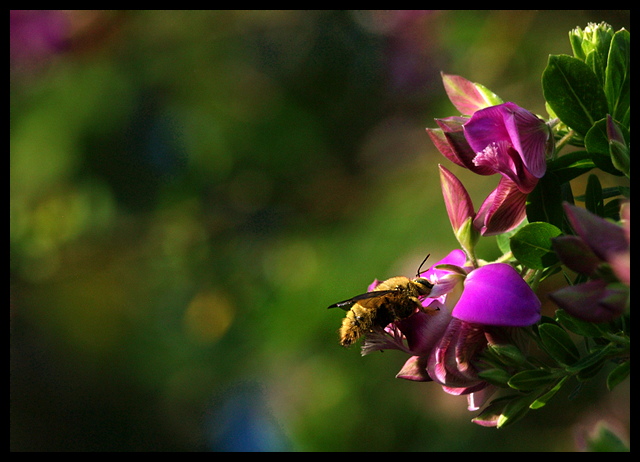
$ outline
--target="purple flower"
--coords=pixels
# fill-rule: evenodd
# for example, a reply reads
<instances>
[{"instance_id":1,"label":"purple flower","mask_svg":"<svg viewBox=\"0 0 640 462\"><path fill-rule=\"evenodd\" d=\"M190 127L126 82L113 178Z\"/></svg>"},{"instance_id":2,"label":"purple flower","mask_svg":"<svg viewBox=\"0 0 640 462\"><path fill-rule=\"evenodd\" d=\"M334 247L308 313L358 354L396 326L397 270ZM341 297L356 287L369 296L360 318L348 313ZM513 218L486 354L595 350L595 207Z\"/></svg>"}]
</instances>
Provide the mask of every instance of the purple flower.
<instances>
[{"instance_id":1,"label":"purple flower","mask_svg":"<svg viewBox=\"0 0 640 462\"><path fill-rule=\"evenodd\" d=\"M629 204L624 205L621 212L624 223L623 227L592 214L585 209L565 203L564 207L566 215L577 235L560 236L553 240L554 249L561 260L567 267L592 279L585 283L567 287L554 292L549 295L556 304L575 317L592 322L604 322L612 320L624 313L629 302L630 266L630 253Z\"/></svg>"},{"instance_id":2,"label":"purple flower","mask_svg":"<svg viewBox=\"0 0 640 462\"><path fill-rule=\"evenodd\" d=\"M462 125L465 137L476 154L473 161L476 166L484 166L511 179L522 192L528 193L533 189L546 170L546 154L550 147L549 143L553 141L549 127L540 119L530 112L512 103L508 102L503 104L486 108L475 112L469 121Z\"/></svg>"},{"instance_id":3,"label":"purple flower","mask_svg":"<svg viewBox=\"0 0 640 462\"><path fill-rule=\"evenodd\" d=\"M429 279L434 285L432 292L422 303L427 310L418 312L408 318L390 324L382 331L376 331L367 335L363 349L363 354L382 349L398 349L411 355L396 377L418 381L436 381L447 393L471 395L490 386L480 378L474 365L479 353L483 351L489 343L495 342L494 326L522 327L531 325L540 320L540 301L531 289L511 266L501 263L493 263L475 269L466 265L466 256L462 250L455 250L419 276ZM470 397L470 409L477 409L479 399L478 395Z\"/></svg>"},{"instance_id":4,"label":"purple flower","mask_svg":"<svg viewBox=\"0 0 640 462\"><path fill-rule=\"evenodd\" d=\"M546 170L546 156L554 147L550 128L535 115L511 102L488 106L488 102L500 99L487 97L488 90L461 77L443 75L446 90L455 106L462 112L474 112L470 118L456 116L435 120L440 129L426 129L433 143L443 155L456 164L480 175L501 174L502 178L495 190L486 198L473 220L473 227L483 235L499 234L514 228L526 217L525 207L526 195L532 191ZM461 183L449 172L446 179L458 184L453 187L443 185L443 190L464 191L464 195L456 194L444 198L451 202L468 196Z\"/></svg>"}]
</instances>

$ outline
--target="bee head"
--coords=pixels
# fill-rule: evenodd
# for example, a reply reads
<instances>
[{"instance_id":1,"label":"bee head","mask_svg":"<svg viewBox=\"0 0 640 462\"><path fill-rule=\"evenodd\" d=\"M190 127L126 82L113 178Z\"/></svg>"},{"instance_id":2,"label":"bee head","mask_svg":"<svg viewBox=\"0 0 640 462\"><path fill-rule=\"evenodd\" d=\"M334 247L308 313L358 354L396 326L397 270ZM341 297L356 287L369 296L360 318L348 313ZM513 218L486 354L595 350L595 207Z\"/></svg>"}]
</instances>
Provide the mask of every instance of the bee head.
<instances>
[{"instance_id":1,"label":"bee head","mask_svg":"<svg viewBox=\"0 0 640 462\"><path fill-rule=\"evenodd\" d=\"M422 295L428 295L431 291L431 290L434 286L430 281L425 278L421 278L419 277L413 280L416 284L417 284Z\"/></svg>"}]
</instances>

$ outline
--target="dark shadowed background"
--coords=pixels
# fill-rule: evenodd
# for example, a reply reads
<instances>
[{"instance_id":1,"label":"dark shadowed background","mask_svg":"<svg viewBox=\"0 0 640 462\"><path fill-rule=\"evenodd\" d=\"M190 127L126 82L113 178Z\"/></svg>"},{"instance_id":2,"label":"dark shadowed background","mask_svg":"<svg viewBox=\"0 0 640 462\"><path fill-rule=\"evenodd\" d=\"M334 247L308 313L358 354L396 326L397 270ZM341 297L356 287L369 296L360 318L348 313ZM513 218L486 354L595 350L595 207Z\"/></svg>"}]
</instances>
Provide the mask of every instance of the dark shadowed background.
<instances>
[{"instance_id":1,"label":"dark shadowed background","mask_svg":"<svg viewBox=\"0 0 640 462\"><path fill-rule=\"evenodd\" d=\"M478 206L497 181L494 177L477 178L456 168L433 148L425 131L435 117L458 115L444 93L439 72L458 74L489 87L501 97L546 117L539 78L550 54L571 54L567 32L592 20L630 29L630 11L11 11L10 164L10 442L12 450L122 451L175 450L407 451L573 451L575 433L601 416L628 430L628 381L610 394L601 379L560 396L513 427L497 430L472 425L464 397L447 396L437 384L408 382L394 378L407 357L395 351L361 357L357 346L345 350L337 344L337 332L343 312L326 306L364 291L372 279L412 274L428 252L436 262L456 246L440 193L438 162L460 176ZM482 239L480 255L490 260L498 255L493 238Z\"/></svg>"}]
</instances>

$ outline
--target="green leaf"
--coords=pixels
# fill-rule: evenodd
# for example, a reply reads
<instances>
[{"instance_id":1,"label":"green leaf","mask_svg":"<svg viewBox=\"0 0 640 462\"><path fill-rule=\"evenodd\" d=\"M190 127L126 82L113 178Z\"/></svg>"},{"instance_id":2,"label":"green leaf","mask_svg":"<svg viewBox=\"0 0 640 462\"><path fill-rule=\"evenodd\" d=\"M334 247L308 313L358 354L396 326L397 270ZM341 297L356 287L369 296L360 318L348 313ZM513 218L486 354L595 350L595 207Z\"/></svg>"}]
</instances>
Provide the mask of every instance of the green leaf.
<instances>
[{"instance_id":1,"label":"green leaf","mask_svg":"<svg viewBox=\"0 0 640 462\"><path fill-rule=\"evenodd\" d=\"M580 373L581 371L595 367L597 367L597 364L607 359L610 354L615 350L615 346L609 344L598 349L593 351L587 355L582 357L579 361L573 363L566 368L567 372L572 373Z\"/></svg>"},{"instance_id":2,"label":"green leaf","mask_svg":"<svg viewBox=\"0 0 640 462\"><path fill-rule=\"evenodd\" d=\"M601 184L597 176L595 175L589 175L585 195L585 208L597 216L604 217L604 201Z\"/></svg>"},{"instance_id":3,"label":"green leaf","mask_svg":"<svg viewBox=\"0 0 640 462\"><path fill-rule=\"evenodd\" d=\"M494 355L504 364L510 367L521 368L526 366L528 362L526 358L520 350L515 345L509 344L495 344L487 346L487 353Z\"/></svg>"},{"instance_id":4,"label":"green leaf","mask_svg":"<svg viewBox=\"0 0 640 462\"><path fill-rule=\"evenodd\" d=\"M530 223L537 222L547 222L559 228L563 228L564 222L564 211L562 207L563 200L567 200L571 202L570 198L565 197L565 192L563 188L563 184L557 179L554 172L548 172L540 180L533 191L527 197L526 209L527 213L527 218Z\"/></svg>"},{"instance_id":5,"label":"green leaf","mask_svg":"<svg viewBox=\"0 0 640 462\"><path fill-rule=\"evenodd\" d=\"M601 371L607 360L605 357L601 357L592 363L593 364L586 365L577 373L576 378L580 381L585 382L591 379L595 376Z\"/></svg>"},{"instance_id":6,"label":"green leaf","mask_svg":"<svg viewBox=\"0 0 640 462\"><path fill-rule=\"evenodd\" d=\"M546 323L540 325L538 329L542 342L548 354L559 363L565 365L571 365L577 362L580 357L577 348L572 340L565 330L554 324Z\"/></svg>"},{"instance_id":7,"label":"green leaf","mask_svg":"<svg viewBox=\"0 0 640 462\"><path fill-rule=\"evenodd\" d=\"M610 144L606 129L606 118L596 122L587 133L584 140L586 150L590 153L593 161L596 166L602 170L613 175L619 176L623 175L621 171L615 167L612 161L610 151Z\"/></svg>"},{"instance_id":8,"label":"green leaf","mask_svg":"<svg viewBox=\"0 0 640 462\"><path fill-rule=\"evenodd\" d=\"M595 122L605 117L608 110L606 97L602 86L591 68L581 60L567 55L550 55L547 66L543 72L542 79L543 92L546 101L562 121L584 137Z\"/></svg>"},{"instance_id":9,"label":"green leaf","mask_svg":"<svg viewBox=\"0 0 640 462\"><path fill-rule=\"evenodd\" d=\"M558 236L563 232L555 226L548 223L538 222L529 224L518 231L511 239L511 249L515 257L523 264L531 268L541 270L552 265L558 261L557 256L553 250L551 239Z\"/></svg>"},{"instance_id":10,"label":"green leaf","mask_svg":"<svg viewBox=\"0 0 640 462\"><path fill-rule=\"evenodd\" d=\"M496 235L496 242L500 251L504 254L511 251L510 244L510 238L520 230L520 229L528 224L528 220L525 218L522 223L512 230Z\"/></svg>"},{"instance_id":11,"label":"green leaf","mask_svg":"<svg viewBox=\"0 0 640 462\"><path fill-rule=\"evenodd\" d=\"M552 172L558 182L563 183L570 181L596 167L591 158L591 154L586 151L575 151L547 162L547 173Z\"/></svg>"},{"instance_id":12,"label":"green leaf","mask_svg":"<svg viewBox=\"0 0 640 462\"><path fill-rule=\"evenodd\" d=\"M565 376L552 388L547 392L537 398L530 406L531 409L537 409L542 407L547 404L550 400L561 388L567 380L568 380L569 376Z\"/></svg>"},{"instance_id":13,"label":"green leaf","mask_svg":"<svg viewBox=\"0 0 640 462\"><path fill-rule=\"evenodd\" d=\"M598 154L602 156L608 156L609 150L609 141L606 130L606 118L598 120L590 129L585 136L584 142L586 150L592 155Z\"/></svg>"},{"instance_id":14,"label":"green leaf","mask_svg":"<svg viewBox=\"0 0 640 462\"><path fill-rule=\"evenodd\" d=\"M568 330L584 337L597 338L602 337L605 332L602 326L598 324L581 320L570 315L564 309L558 309L555 314L558 322Z\"/></svg>"},{"instance_id":15,"label":"green leaf","mask_svg":"<svg viewBox=\"0 0 640 462\"><path fill-rule=\"evenodd\" d=\"M511 400L516 399L519 395L511 395L494 399L475 417L471 421L486 426L491 424L489 423L497 423L506 406Z\"/></svg>"},{"instance_id":16,"label":"green leaf","mask_svg":"<svg viewBox=\"0 0 640 462\"><path fill-rule=\"evenodd\" d=\"M604 89L608 104L609 112L615 120L620 121L628 130L630 117L630 33L623 29L614 34L610 47L605 74L605 82Z\"/></svg>"},{"instance_id":17,"label":"green leaf","mask_svg":"<svg viewBox=\"0 0 640 462\"><path fill-rule=\"evenodd\" d=\"M526 415L530 409L530 406L533 400L534 400L531 395L526 395L524 396L517 397L508 401L497 421L497 428L501 428L514 423Z\"/></svg>"},{"instance_id":18,"label":"green leaf","mask_svg":"<svg viewBox=\"0 0 640 462\"><path fill-rule=\"evenodd\" d=\"M544 369L533 369L519 372L515 374L509 379L508 384L511 388L522 391L529 391L549 386L564 374L562 372L558 373L558 371L551 371Z\"/></svg>"},{"instance_id":19,"label":"green leaf","mask_svg":"<svg viewBox=\"0 0 640 462\"><path fill-rule=\"evenodd\" d=\"M495 368L490 369L486 369L478 373L478 376L484 380L492 384L497 386L504 387L508 384L511 374L503 369Z\"/></svg>"},{"instance_id":20,"label":"green leaf","mask_svg":"<svg viewBox=\"0 0 640 462\"><path fill-rule=\"evenodd\" d=\"M630 372L630 361L628 360L618 366L610 372L607 378L607 387L610 391L614 389L617 385L623 381L629 376Z\"/></svg>"}]
</instances>

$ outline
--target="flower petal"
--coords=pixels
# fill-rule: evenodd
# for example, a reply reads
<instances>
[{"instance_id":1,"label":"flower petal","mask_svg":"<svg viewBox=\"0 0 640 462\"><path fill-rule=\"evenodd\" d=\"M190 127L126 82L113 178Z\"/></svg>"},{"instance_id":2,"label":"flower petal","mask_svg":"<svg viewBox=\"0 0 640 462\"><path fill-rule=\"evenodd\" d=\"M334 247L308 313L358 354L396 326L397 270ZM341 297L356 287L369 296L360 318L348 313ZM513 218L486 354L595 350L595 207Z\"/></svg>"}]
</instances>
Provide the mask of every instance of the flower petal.
<instances>
[{"instance_id":1,"label":"flower petal","mask_svg":"<svg viewBox=\"0 0 640 462\"><path fill-rule=\"evenodd\" d=\"M473 225L484 236L489 236L504 233L516 227L523 221L526 216L526 203L527 195L521 191L515 183L508 178L503 177L494 191L488 196L480 207L476 215Z\"/></svg>"},{"instance_id":2,"label":"flower petal","mask_svg":"<svg viewBox=\"0 0 640 462\"><path fill-rule=\"evenodd\" d=\"M426 364L428 357L426 356L412 356L407 360L402 368L395 377L398 378L421 382L432 381L431 377L427 374Z\"/></svg>"},{"instance_id":3,"label":"flower petal","mask_svg":"<svg viewBox=\"0 0 640 462\"><path fill-rule=\"evenodd\" d=\"M478 377L476 369L471 363L478 351L486 347L487 342L482 326L462 321L458 319L452 319L442 337L429 356L427 367L430 376L434 381L451 389L457 389L449 392L469 393L476 390L478 385L485 382Z\"/></svg>"},{"instance_id":4,"label":"flower petal","mask_svg":"<svg viewBox=\"0 0 640 462\"><path fill-rule=\"evenodd\" d=\"M433 282L434 284L438 282L440 278L447 276L451 271L438 269L436 268L440 265L451 265L460 267L464 267L466 260L466 256L463 250L455 249L442 259L434 264L426 271L420 274L420 276Z\"/></svg>"},{"instance_id":5,"label":"flower petal","mask_svg":"<svg viewBox=\"0 0 640 462\"><path fill-rule=\"evenodd\" d=\"M442 191L447 212L455 234L461 229L466 220L475 216L472 200L464 187L457 177L443 166L439 165Z\"/></svg>"},{"instance_id":6,"label":"flower petal","mask_svg":"<svg viewBox=\"0 0 640 462\"><path fill-rule=\"evenodd\" d=\"M489 166L482 165L478 166L473 162L477 152L472 149L467 140L463 131L463 125L470 119L454 116L435 120L441 129L426 129L429 135L436 146L443 155L453 162L478 174L483 175L491 175L497 172Z\"/></svg>"},{"instance_id":7,"label":"flower petal","mask_svg":"<svg viewBox=\"0 0 640 462\"><path fill-rule=\"evenodd\" d=\"M517 134L513 139L514 145L516 149L520 154L527 171L537 178L541 178L546 173L546 155L549 149L553 149L551 133L549 127L540 119L532 113L512 103L505 103L508 109L512 111L513 118L507 118L505 122L512 134L516 130Z\"/></svg>"},{"instance_id":8,"label":"flower petal","mask_svg":"<svg viewBox=\"0 0 640 462\"><path fill-rule=\"evenodd\" d=\"M471 272L467 277L464 284L464 290L452 313L453 317L464 321L486 325L519 327L531 325L539 321L541 302L530 287L510 265L502 263L494 263L479 268Z\"/></svg>"},{"instance_id":9,"label":"flower petal","mask_svg":"<svg viewBox=\"0 0 640 462\"><path fill-rule=\"evenodd\" d=\"M470 115L476 111L487 107L496 104L495 100L500 98L493 94L493 101L489 100L488 95L480 91L477 85L466 79L457 75L451 75L442 73L442 78L446 93L453 104L462 114Z\"/></svg>"},{"instance_id":10,"label":"flower petal","mask_svg":"<svg viewBox=\"0 0 640 462\"><path fill-rule=\"evenodd\" d=\"M509 153L509 157L514 162L512 167L513 171L512 175L521 178L526 174L538 178L542 177L546 170L546 154L550 147L550 132L548 126L540 119L530 112L512 103L508 102L477 111L463 127L465 136L472 149L477 153L483 152L487 147L497 143L507 143L503 146L512 146L518 155L518 159ZM507 160L503 159L495 168L505 167ZM505 150L502 154L508 154Z\"/></svg>"},{"instance_id":11,"label":"flower petal","mask_svg":"<svg viewBox=\"0 0 640 462\"><path fill-rule=\"evenodd\" d=\"M450 312L445 306L440 304L438 311L434 311L427 313L419 311L408 318L398 321L396 324L406 338L409 349L413 354L420 355L428 354L444 333L451 320L451 316Z\"/></svg>"}]
</instances>

